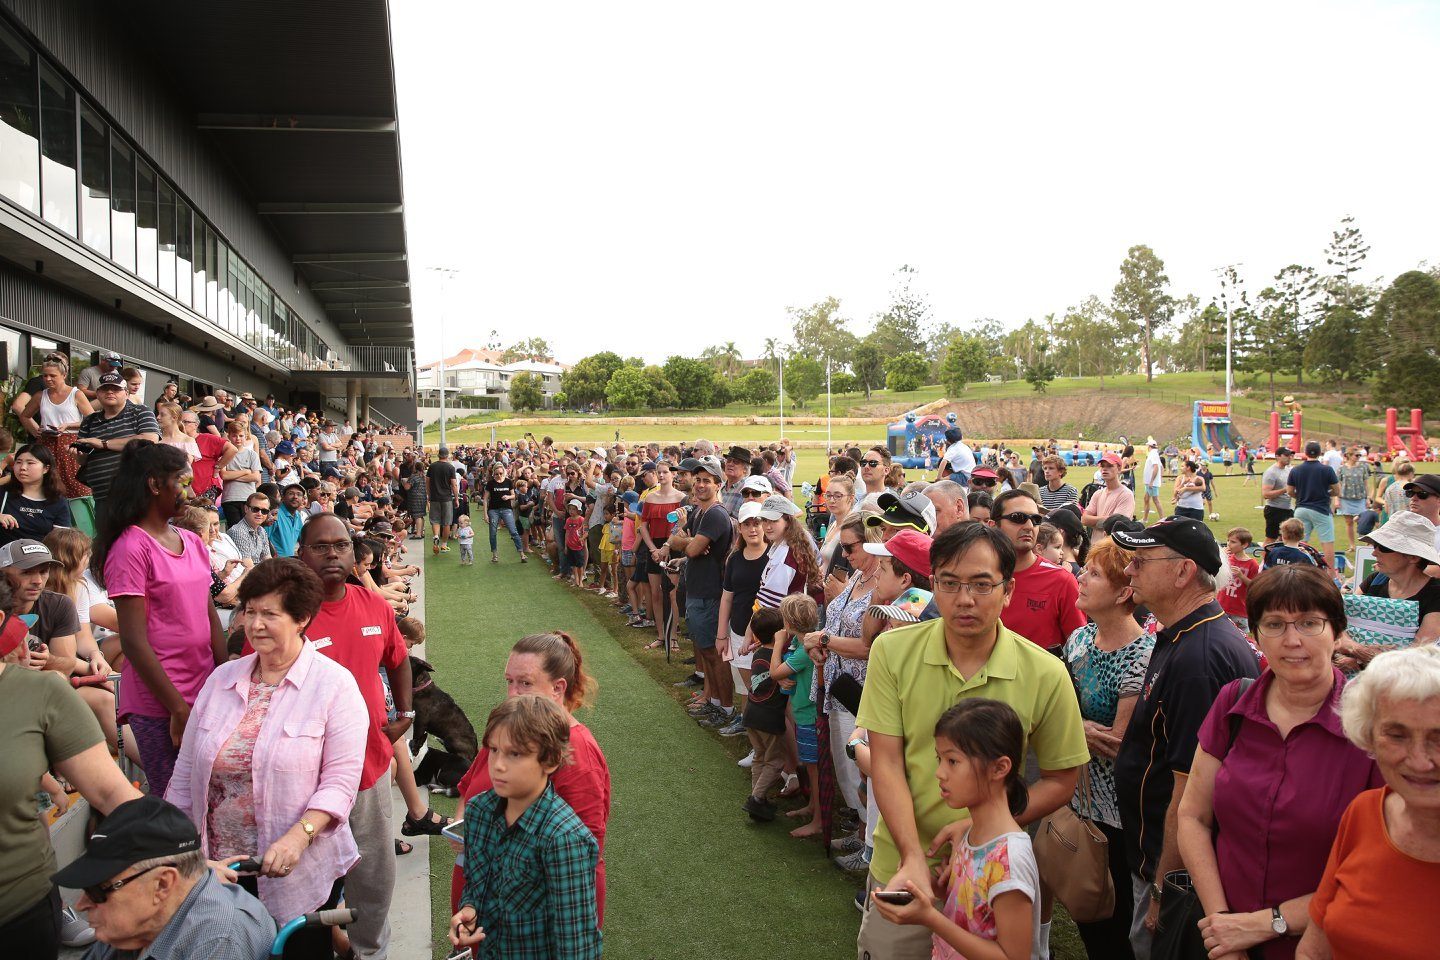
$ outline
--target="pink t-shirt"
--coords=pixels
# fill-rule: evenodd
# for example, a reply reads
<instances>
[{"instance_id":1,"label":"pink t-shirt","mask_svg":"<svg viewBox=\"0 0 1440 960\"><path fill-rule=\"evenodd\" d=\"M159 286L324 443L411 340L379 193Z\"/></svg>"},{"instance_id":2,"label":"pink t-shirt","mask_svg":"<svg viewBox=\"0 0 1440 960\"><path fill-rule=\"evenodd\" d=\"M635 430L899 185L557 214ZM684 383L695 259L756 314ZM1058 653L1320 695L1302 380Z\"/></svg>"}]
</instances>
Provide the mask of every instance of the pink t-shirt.
<instances>
[{"instance_id":1,"label":"pink t-shirt","mask_svg":"<svg viewBox=\"0 0 1440 960\"><path fill-rule=\"evenodd\" d=\"M633 551L635 548L637 537L635 521L632 515L628 511L622 521L622 534L620 546L622 551Z\"/></svg>"},{"instance_id":2,"label":"pink t-shirt","mask_svg":"<svg viewBox=\"0 0 1440 960\"><path fill-rule=\"evenodd\" d=\"M1123 484L1115 490L1103 487L1094 493L1084 512L1102 519L1111 515L1120 514L1126 517L1133 517L1135 510L1134 492Z\"/></svg>"},{"instance_id":3,"label":"pink t-shirt","mask_svg":"<svg viewBox=\"0 0 1440 960\"><path fill-rule=\"evenodd\" d=\"M105 585L110 598L134 596L145 598L148 641L167 676L188 705L192 704L215 665L211 643L211 572L208 549L197 534L177 528L183 547L181 555L172 554L138 526L131 526L117 539L104 563ZM170 715L127 661L122 674L119 714L122 719L130 715L165 718Z\"/></svg>"}]
</instances>

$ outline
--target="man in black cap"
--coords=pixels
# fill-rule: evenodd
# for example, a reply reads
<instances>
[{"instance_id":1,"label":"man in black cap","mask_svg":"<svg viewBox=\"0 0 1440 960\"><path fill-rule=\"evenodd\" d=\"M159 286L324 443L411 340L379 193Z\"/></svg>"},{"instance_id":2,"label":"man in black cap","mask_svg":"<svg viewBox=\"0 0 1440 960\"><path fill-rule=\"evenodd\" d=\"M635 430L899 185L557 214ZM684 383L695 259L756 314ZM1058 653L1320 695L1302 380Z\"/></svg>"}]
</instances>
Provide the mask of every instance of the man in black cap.
<instances>
[{"instance_id":1,"label":"man in black cap","mask_svg":"<svg viewBox=\"0 0 1440 960\"><path fill-rule=\"evenodd\" d=\"M1436 545L1440 548L1440 475L1432 474L1416 475L1414 480L1404 485L1403 492L1409 499L1409 510L1424 517L1437 526ZM1432 566L1427 569L1434 575L1437 568Z\"/></svg>"},{"instance_id":2,"label":"man in black cap","mask_svg":"<svg viewBox=\"0 0 1440 960\"><path fill-rule=\"evenodd\" d=\"M114 373L118 374L123 366L123 360L115 351L104 350L99 352L97 364L86 368L79 373L75 384L91 402L96 401L100 378L105 374Z\"/></svg>"},{"instance_id":3,"label":"man in black cap","mask_svg":"<svg viewBox=\"0 0 1440 960\"><path fill-rule=\"evenodd\" d=\"M719 499L733 520L738 518L738 512L744 501L742 486L749 474L751 455L750 450L733 444L723 457L723 467L724 477L719 492Z\"/></svg>"},{"instance_id":4,"label":"man in black cap","mask_svg":"<svg viewBox=\"0 0 1440 960\"><path fill-rule=\"evenodd\" d=\"M118 371L104 373L99 377L97 389L99 408L83 420L72 446L83 456L84 462L78 474L79 480L90 487L94 496L97 519L104 511L111 483L118 470L122 452L131 439L144 439L156 443L160 437L158 423L150 408L129 403L126 382Z\"/></svg>"},{"instance_id":5,"label":"man in black cap","mask_svg":"<svg viewBox=\"0 0 1440 960\"><path fill-rule=\"evenodd\" d=\"M224 884L214 877L205 859L195 827L181 811L158 797L147 795L118 805L93 834L83 855L55 874L52 880L60 887L83 890L76 908L85 911L98 939L86 954L86 960L119 960L132 957L202 957L217 960L259 960L268 956L277 927L261 902L236 884Z\"/></svg>"},{"instance_id":6,"label":"man in black cap","mask_svg":"<svg viewBox=\"0 0 1440 960\"><path fill-rule=\"evenodd\" d=\"M1231 681L1259 675L1256 653L1216 601L1217 577L1222 568L1219 546L1207 526L1191 518L1167 518L1137 533L1112 528L1112 541L1134 554L1126 568L1135 600L1149 607L1161 626L1134 711L1115 761L1115 782L1132 882L1134 911L1131 937L1137 957L1148 957L1160 910L1161 886L1167 873L1183 867L1176 837L1177 815L1198 740L1198 732L1219 690ZM1117 891L1117 902L1124 904L1124 891Z\"/></svg>"},{"instance_id":7,"label":"man in black cap","mask_svg":"<svg viewBox=\"0 0 1440 960\"><path fill-rule=\"evenodd\" d=\"M936 513L934 505L924 492L914 491L898 495L890 491L880 493L876 501L881 513L868 515L864 521L868 527L885 527L883 532L885 541L903 529L911 529L929 536L936 528Z\"/></svg>"}]
</instances>

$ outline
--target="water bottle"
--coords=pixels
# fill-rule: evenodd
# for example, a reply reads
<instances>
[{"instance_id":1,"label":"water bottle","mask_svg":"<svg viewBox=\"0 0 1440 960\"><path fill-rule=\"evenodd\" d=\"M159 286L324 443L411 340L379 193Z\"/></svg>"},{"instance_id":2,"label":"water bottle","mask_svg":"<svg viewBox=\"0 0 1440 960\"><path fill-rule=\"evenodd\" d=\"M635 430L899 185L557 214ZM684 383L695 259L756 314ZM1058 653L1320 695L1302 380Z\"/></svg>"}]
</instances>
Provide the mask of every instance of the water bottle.
<instances>
[{"instance_id":1,"label":"water bottle","mask_svg":"<svg viewBox=\"0 0 1440 960\"><path fill-rule=\"evenodd\" d=\"M827 531L827 524L823 523L820 526L819 531L818 540L823 543L826 537Z\"/></svg>"}]
</instances>

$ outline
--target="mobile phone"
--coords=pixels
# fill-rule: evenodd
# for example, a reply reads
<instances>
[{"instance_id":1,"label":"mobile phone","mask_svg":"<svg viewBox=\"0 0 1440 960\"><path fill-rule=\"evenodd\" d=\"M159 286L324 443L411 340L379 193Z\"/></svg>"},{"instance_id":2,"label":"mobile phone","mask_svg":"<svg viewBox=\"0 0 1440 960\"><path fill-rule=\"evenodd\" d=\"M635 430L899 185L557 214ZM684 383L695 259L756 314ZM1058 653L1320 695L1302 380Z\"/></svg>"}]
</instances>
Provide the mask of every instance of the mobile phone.
<instances>
[{"instance_id":1,"label":"mobile phone","mask_svg":"<svg viewBox=\"0 0 1440 960\"><path fill-rule=\"evenodd\" d=\"M448 839L463 845L465 841L464 834L464 821L462 819L453 821L441 829L441 834Z\"/></svg>"},{"instance_id":2,"label":"mobile phone","mask_svg":"<svg viewBox=\"0 0 1440 960\"><path fill-rule=\"evenodd\" d=\"M913 900L913 896L909 891L905 890L889 891L891 890L875 890L871 895L877 899L893 905L905 905L910 904Z\"/></svg>"},{"instance_id":3,"label":"mobile phone","mask_svg":"<svg viewBox=\"0 0 1440 960\"><path fill-rule=\"evenodd\" d=\"M37 636L33 634L27 634L26 639L27 648L32 652L39 652L44 646L44 642Z\"/></svg>"}]
</instances>

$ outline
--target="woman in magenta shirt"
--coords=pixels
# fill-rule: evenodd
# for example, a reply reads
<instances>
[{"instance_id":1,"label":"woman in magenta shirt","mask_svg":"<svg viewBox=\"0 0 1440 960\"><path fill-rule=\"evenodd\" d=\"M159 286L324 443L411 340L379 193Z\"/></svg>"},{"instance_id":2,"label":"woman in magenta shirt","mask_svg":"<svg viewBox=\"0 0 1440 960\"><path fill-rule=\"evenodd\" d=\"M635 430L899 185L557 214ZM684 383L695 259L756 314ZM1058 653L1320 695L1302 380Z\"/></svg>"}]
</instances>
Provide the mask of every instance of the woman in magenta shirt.
<instances>
[{"instance_id":1,"label":"woman in magenta shirt","mask_svg":"<svg viewBox=\"0 0 1440 960\"><path fill-rule=\"evenodd\" d=\"M1342 596L1334 584L1314 566L1285 565L1263 572L1249 587L1247 607L1250 629L1270 667L1244 690L1240 680L1221 689L1203 726L1178 815L1179 848L1205 913L1198 927L1211 956L1242 959L1250 952L1267 960L1290 960L1309 921L1308 903L1321 882L1331 844L1347 806L1361 792L1384 784L1374 760L1346 739L1338 712L1344 676L1333 664L1336 641L1347 623Z\"/></svg>"},{"instance_id":2,"label":"woman in magenta shirt","mask_svg":"<svg viewBox=\"0 0 1440 960\"><path fill-rule=\"evenodd\" d=\"M246 639L256 652L217 667L201 690L165 797L195 822L207 859L228 863L252 857L262 862L259 877L243 876L239 881L259 897L279 925L315 909L332 907L339 899L341 879L360 857L347 822L360 781L370 723L366 705L349 670L318 652L302 633L321 606L323 588L317 576L300 560L266 559L247 575L240 590ZM292 938L285 957L331 956L329 931L323 928Z\"/></svg>"},{"instance_id":3,"label":"woman in magenta shirt","mask_svg":"<svg viewBox=\"0 0 1440 960\"><path fill-rule=\"evenodd\" d=\"M553 699L570 718L570 759L552 775L551 782L558 796L567 802L594 837L601 851L596 870L596 918L602 925L605 890L604 842L611 801L611 784L607 761L590 731L572 713L589 702L596 683L585 671L577 643L567 633L557 632L526 636L514 644L504 672L508 697L538 694ZM460 785L457 809L463 810L469 799L492 788L488 764L488 750L482 747ZM457 909L464 882L462 866L458 861L452 876L452 911Z\"/></svg>"},{"instance_id":4,"label":"woman in magenta shirt","mask_svg":"<svg viewBox=\"0 0 1440 960\"><path fill-rule=\"evenodd\" d=\"M97 505L98 531L94 542L91 568L114 602L125 661L118 709L121 722L130 725L151 792L160 795L167 787L195 697L217 664L227 659L225 640L210 596L211 572L208 549L198 535L169 525L185 503L182 483L190 468L187 454L172 446L133 439L125 448L107 499Z\"/></svg>"}]
</instances>

